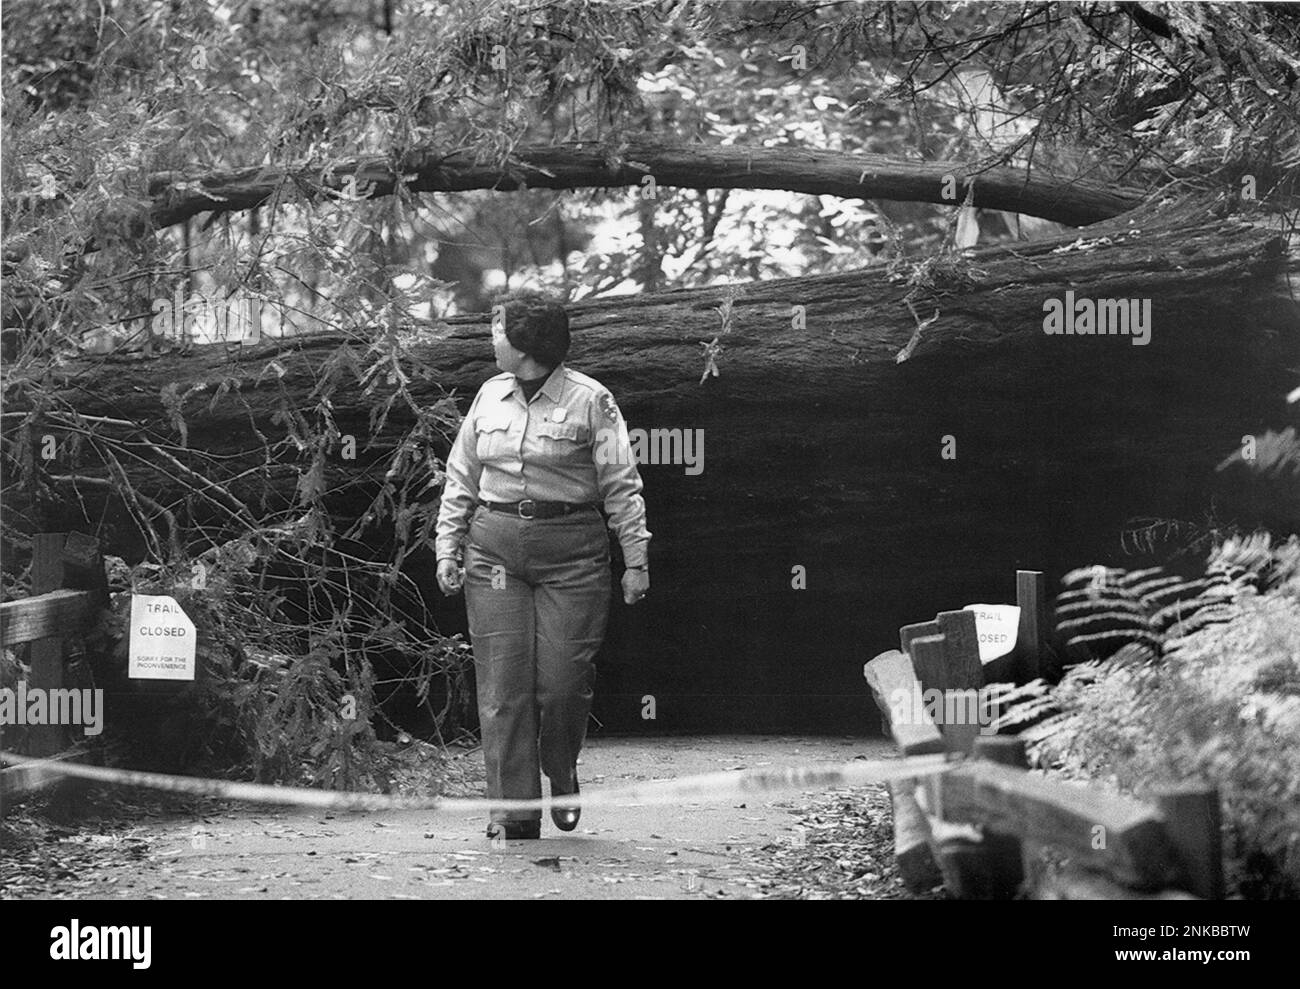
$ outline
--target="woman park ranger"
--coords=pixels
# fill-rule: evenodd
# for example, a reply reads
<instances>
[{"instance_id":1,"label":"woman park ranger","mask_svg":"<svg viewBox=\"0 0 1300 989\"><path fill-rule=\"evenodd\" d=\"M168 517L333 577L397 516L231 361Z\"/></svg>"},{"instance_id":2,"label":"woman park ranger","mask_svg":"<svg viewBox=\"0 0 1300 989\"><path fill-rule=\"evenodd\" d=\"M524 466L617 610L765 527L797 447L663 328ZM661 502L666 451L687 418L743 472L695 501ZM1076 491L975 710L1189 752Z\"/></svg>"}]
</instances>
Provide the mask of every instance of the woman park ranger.
<instances>
[{"instance_id":1,"label":"woman park ranger","mask_svg":"<svg viewBox=\"0 0 1300 989\"><path fill-rule=\"evenodd\" d=\"M585 737L595 672L593 659L605 636L610 594L610 552L602 505L624 555L623 596L632 605L648 593L647 532L642 487L625 424L610 392L595 380L564 365L570 341L567 312L557 302L529 299L507 302L493 323L493 346L500 373L483 384L467 412L448 458L436 534L437 580L444 594L465 593L476 671L478 702L489 799L537 799L541 797L539 770L549 778L552 797L579 793L576 762ZM540 838L540 811L493 811L487 835L511 839ZM580 810L551 808L552 820L564 832L577 826ZM464 541L464 568L457 564Z\"/></svg>"}]
</instances>

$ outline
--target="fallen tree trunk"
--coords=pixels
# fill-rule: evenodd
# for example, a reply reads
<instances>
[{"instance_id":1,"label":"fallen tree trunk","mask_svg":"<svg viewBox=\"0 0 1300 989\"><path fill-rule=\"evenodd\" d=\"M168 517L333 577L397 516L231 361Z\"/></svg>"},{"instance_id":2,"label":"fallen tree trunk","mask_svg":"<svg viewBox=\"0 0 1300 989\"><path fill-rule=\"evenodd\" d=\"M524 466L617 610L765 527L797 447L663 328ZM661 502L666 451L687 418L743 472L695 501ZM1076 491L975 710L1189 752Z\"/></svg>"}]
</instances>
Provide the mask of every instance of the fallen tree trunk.
<instances>
[{"instance_id":1,"label":"fallen tree trunk","mask_svg":"<svg viewBox=\"0 0 1300 989\"><path fill-rule=\"evenodd\" d=\"M1111 218L1136 207L1143 199L1140 189L1005 166L982 168L971 162L931 162L792 147L676 146L645 137L622 144L582 143L514 148L505 163L476 161L469 151L444 154L425 149L409 155L398 170L382 156L361 157L337 163L327 173L286 170L265 166L202 175L174 172L157 173L149 178L153 226L167 227L204 212L249 210L261 205L288 186L310 194L349 189L349 195L367 197L391 195L401 174L412 192L453 192L480 189L511 191L523 188L571 189L640 186L647 175L658 185L702 190L725 189L774 189L799 193L956 205L963 203L972 184L973 206L1028 215L1076 226Z\"/></svg>"},{"instance_id":2,"label":"fallen tree trunk","mask_svg":"<svg viewBox=\"0 0 1300 989\"><path fill-rule=\"evenodd\" d=\"M607 725L640 728L644 695L656 696L657 724L667 730L861 727L865 688L857 675L863 658L892 645L898 626L975 601L1011 599L1017 568L1049 573L1118 558L1117 533L1134 516L1198 519L1211 500L1214 466L1249 433L1281 411L1298 335L1295 303L1275 298L1275 276L1284 262L1281 238L1236 222L1223 222L977 251L966 263L932 264L892 275L886 268L574 304L572 363L612 388L632 429L703 429L703 472L689 475L681 464L643 464L652 544L652 595L634 610L616 604L601 667L596 716ZM186 404L190 447L228 456L230 478L261 463L255 429L274 441L285 434L274 418L282 403L312 409L313 371L344 339L312 337L133 361L85 360L54 371L81 412L166 427L161 389L209 383ZM449 336L415 349L439 371L439 381L412 385L425 402L454 390L462 409L493 369L486 317L453 319ZM1150 343L1135 347L1132 337L1045 335L1044 303L1069 291L1092 297L1151 301ZM298 472L285 469L227 485L247 505L291 505ZM336 459L329 468L334 510L349 523L369 500L355 483L369 466ZM339 429L364 437L378 396L353 388L334 395ZM167 482L143 471L133 475L144 495L162 504L180 504L193 481ZM443 602L433 587L431 560L420 578L445 632L464 627L462 601ZM395 413L377 447L381 454L411 422ZM701 382L705 345L717 337L717 375ZM49 526L73 529L77 505L70 498ZM719 313L733 295L729 324ZM273 359L284 373L264 373Z\"/></svg>"}]
</instances>

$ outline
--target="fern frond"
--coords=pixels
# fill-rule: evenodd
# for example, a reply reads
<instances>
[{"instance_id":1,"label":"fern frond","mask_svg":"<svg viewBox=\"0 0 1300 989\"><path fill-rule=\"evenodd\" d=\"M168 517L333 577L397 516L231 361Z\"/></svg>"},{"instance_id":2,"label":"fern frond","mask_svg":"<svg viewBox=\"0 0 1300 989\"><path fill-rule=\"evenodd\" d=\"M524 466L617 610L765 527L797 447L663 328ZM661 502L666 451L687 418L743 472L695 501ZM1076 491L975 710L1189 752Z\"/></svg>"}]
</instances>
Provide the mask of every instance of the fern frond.
<instances>
[{"instance_id":1,"label":"fern frond","mask_svg":"<svg viewBox=\"0 0 1300 989\"><path fill-rule=\"evenodd\" d=\"M1152 627L1145 615L1135 615L1131 612L1103 611L1068 620L1057 622L1057 632L1066 633L1071 635L1081 634L1090 628L1097 633L1096 624L1113 623L1109 630L1113 632L1149 632Z\"/></svg>"},{"instance_id":2,"label":"fern frond","mask_svg":"<svg viewBox=\"0 0 1300 989\"><path fill-rule=\"evenodd\" d=\"M1166 652L1180 639L1193 634L1212 624L1221 624L1233 620L1240 612L1240 608L1235 605L1218 605L1198 612L1190 618L1175 625L1168 636L1166 643Z\"/></svg>"},{"instance_id":3,"label":"fern frond","mask_svg":"<svg viewBox=\"0 0 1300 989\"><path fill-rule=\"evenodd\" d=\"M1159 659L1159 654L1149 645L1138 643L1128 643L1115 653L1111 658L1110 662L1120 665L1144 665L1152 663Z\"/></svg>"},{"instance_id":4,"label":"fern frond","mask_svg":"<svg viewBox=\"0 0 1300 989\"><path fill-rule=\"evenodd\" d=\"M1166 628L1171 624L1188 621L1200 610L1213 607L1220 603L1221 599L1209 596L1203 596L1198 598L1178 600L1156 612L1152 617L1152 626L1159 628Z\"/></svg>"},{"instance_id":5,"label":"fern frond","mask_svg":"<svg viewBox=\"0 0 1300 989\"><path fill-rule=\"evenodd\" d=\"M1040 678L1021 685L1002 683L992 684L985 688L994 709L1000 712L990 726L995 732L1036 720L1059 710L1059 706L1053 696L1049 685Z\"/></svg>"},{"instance_id":6,"label":"fern frond","mask_svg":"<svg viewBox=\"0 0 1300 989\"><path fill-rule=\"evenodd\" d=\"M1146 612L1140 603L1124 599L1089 599L1065 604L1058 604L1056 611L1057 616L1064 615L1087 614L1094 612L1099 606L1127 611L1133 614L1145 616Z\"/></svg>"},{"instance_id":7,"label":"fern frond","mask_svg":"<svg viewBox=\"0 0 1300 989\"><path fill-rule=\"evenodd\" d=\"M1149 580L1131 587L1132 592L1142 599L1154 598L1177 592L1186 582L1178 576L1166 576L1155 580Z\"/></svg>"},{"instance_id":8,"label":"fern frond","mask_svg":"<svg viewBox=\"0 0 1300 989\"><path fill-rule=\"evenodd\" d=\"M1172 577L1164 583L1163 588L1155 590L1143 596L1143 600L1148 602L1151 606L1156 607L1160 606L1161 602L1170 597L1179 597L1188 598L1197 596L1218 585L1206 578L1195 578L1188 580L1176 577Z\"/></svg>"},{"instance_id":9,"label":"fern frond","mask_svg":"<svg viewBox=\"0 0 1300 989\"><path fill-rule=\"evenodd\" d=\"M1101 642L1118 638L1137 638L1158 646L1162 640L1158 634L1141 629L1126 630L1120 629L1111 631L1074 636L1069 641L1069 645L1084 644L1096 642Z\"/></svg>"},{"instance_id":10,"label":"fern frond","mask_svg":"<svg viewBox=\"0 0 1300 989\"><path fill-rule=\"evenodd\" d=\"M1160 567L1152 567L1131 571L1127 571L1120 581L1126 585L1135 583L1139 583L1147 577L1164 575L1164 570Z\"/></svg>"}]
</instances>

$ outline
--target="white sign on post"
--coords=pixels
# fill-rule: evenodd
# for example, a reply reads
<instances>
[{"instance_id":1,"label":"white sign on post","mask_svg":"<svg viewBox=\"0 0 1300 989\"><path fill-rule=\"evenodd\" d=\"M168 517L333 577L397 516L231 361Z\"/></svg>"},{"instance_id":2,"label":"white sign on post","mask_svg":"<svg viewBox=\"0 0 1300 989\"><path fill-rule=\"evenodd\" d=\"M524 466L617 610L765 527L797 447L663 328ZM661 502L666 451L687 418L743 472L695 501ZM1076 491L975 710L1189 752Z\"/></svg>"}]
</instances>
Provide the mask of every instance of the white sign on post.
<instances>
[{"instance_id":1,"label":"white sign on post","mask_svg":"<svg viewBox=\"0 0 1300 989\"><path fill-rule=\"evenodd\" d=\"M986 664L992 660L1008 654L1016 647L1020 612L1019 606L995 604L971 604L963 609L975 611L979 653L981 663Z\"/></svg>"},{"instance_id":2,"label":"white sign on post","mask_svg":"<svg viewBox=\"0 0 1300 989\"><path fill-rule=\"evenodd\" d=\"M135 679L195 680L196 641L195 626L178 603L170 596L136 594L132 596L128 677Z\"/></svg>"}]
</instances>

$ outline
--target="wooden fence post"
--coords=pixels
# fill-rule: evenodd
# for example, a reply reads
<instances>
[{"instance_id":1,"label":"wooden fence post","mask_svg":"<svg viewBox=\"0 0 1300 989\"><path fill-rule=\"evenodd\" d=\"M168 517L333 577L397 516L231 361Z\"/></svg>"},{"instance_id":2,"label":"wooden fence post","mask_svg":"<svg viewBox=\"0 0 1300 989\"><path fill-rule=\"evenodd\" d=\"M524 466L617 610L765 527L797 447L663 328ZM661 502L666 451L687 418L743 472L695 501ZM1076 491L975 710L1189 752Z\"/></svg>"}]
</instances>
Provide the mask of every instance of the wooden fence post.
<instances>
[{"instance_id":1,"label":"wooden fence post","mask_svg":"<svg viewBox=\"0 0 1300 989\"><path fill-rule=\"evenodd\" d=\"M98 539L79 532L67 533L61 557L63 565L63 587L92 592L90 607L93 613L109 608L110 602L106 570Z\"/></svg>"},{"instance_id":2,"label":"wooden fence post","mask_svg":"<svg viewBox=\"0 0 1300 989\"><path fill-rule=\"evenodd\" d=\"M900 628L900 648L903 653L911 655L911 644L916 638L941 635L938 620L933 621L906 625Z\"/></svg>"},{"instance_id":3,"label":"wooden fence post","mask_svg":"<svg viewBox=\"0 0 1300 989\"><path fill-rule=\"evenodd\" d=\"M870 687L884 726L894 740L901 754L908 756L942 753L946 750L942 735L920 706L919 694L922 689L909 656L901 652L891 651L879 655L864 666L864 677ZM893 717L894 706L897 701L907 702L902 710L910 716L899 720Z\"/></svg>"},{"instance_id":4,"label":"wooden fence post","mask_svg":"<svg viewBox=\"0 0 1300 989\"><path fill-rule=\"evenodd\" d=\"M926 797L926 812L930 817L929 840L932 855L939 868L949 896L959 899L987 899L991 897L992 881L991 866L977 831L967 825L956 825L944 820L936 778L930 777L924 781L919 789ZM960 646L950 646L942 634L918 634L941 626L937 621L903 627L899 635L907 645L919 684L926 691L940 691L945 700L941 719L936 719L946 750L952 752L968 752L979 726L948 722L947 696L950 685L962 679L963 673L954 673L952 657L960 653Z\"/></svg>"},{"instance_id":5,"label":"wooden fence post","mask_svg":"<svg viewBox=\"0 0 1300 989\"><path fill-rule=\"evenodd\" d=\"M1015 668L1018 683L1025 683L1042 675L1042 644L1050 633L1051 617L1047 598L1045 578L1043 572L1018 570L1016 576L1017 604L1020 609L1017 639Z\"/></svg>"},{"instance_id":6,"label":"wooden fence post","mask_svg":"<svg viewBox=\"0 0 1300 989\"><path fill-rule=\"evenodd\" d=\"M983 669L980 661L976 615L974 611L963 609L940 612L937 617L940 633L946 640L948 682L946 689L977 689L984 685Z\"/></svg>"},{"instance_id":7,"label":"wooden fence post","mask_svg":"<svg viewBox=\"0 0 1300 989\"><path fill-rule=\"evenodd\" d=\"M944 752L944 742L938 730L927 718L916 695L920 688L909 657L904 653L891 651L878 656L864 666L864 674L880 712L883 724L904 756ZM940 883L941 877L931 851L932 838L928 821L916 801L916 780L892 780L889 786L894 827L894 852L896 864L905 887L913 893L926 892ZM899 700L907 702L902 709L909 717L894 719L894 703Z\"/></svg>"},{"instance_id":8,"label":"wooden fence post","mask_svg":"<svg viewBox=\"0 0 1300 989\"><path fill-rule=\"evenodd\" d=\"M944 680L942 686L945 697L945 720L953 720L950 731L958 750L970 754L981 727L982 706L980 693L984 685L984 671L979 657L978 636L975 612L964 610L939 612L937 619L944 642Z\"/></svg>"},{"instance_id":9,"label":"wooden fence post","mask_svg":"<svg viewBox=\"0 0 1300 989\"><path fill-rule=\"evenodd\" d=\"M1222 859L1221 808L1217 787L1191 784L1156 789L1155 802L1165 821L1165 829L1182 867L1187 890L1204 899L1222 899L1226 896Z\"/></svg>"},{"instance_id":10,"label":"wooden fence post","mask_svg":"<svg viewBox=\"0 0 1300 989\"><path fill-rule=\"evenodd\" d=\"M894 827L894 858L903 884L911 893L929 892L943 880L931 850L932 839L928 820L916 800L916 786L914 780L894 780L888 784Z\"/></svg>"},{"instance_id":11,"label":"wooden fence post","mask_svg":"<svg viewBox=\"0 0 1300 989\"><path fill-rule=\"evenodd\" d=\"M983 685L983 674L979 664L973 612L948 613L950 624L960 625L957 641L950 642L945 634L909 637L909 650L916 676L925 691L938 691L942 696L941 717L935 719L944 738L947 751L969 753L979 730L979 690Z\"/></svg>"},{"instance_id":12,"label":"wooden fence post","mask_svg":"<svg viewBox=\"0 0 1300 989\"><path fill-rule=\"evenodd\" d=\"M61 589L64 576L63 552L66 540L65 534L42 533L33 535L33 556L31 572L31 589L34 596ZM61 689L63 684L64 640L62 634L35 640L30 645L31 680L28 686L48 691ZM54 724L29 726L29 750L34 757L49 757L55 755L64 749L65 726Z\"/></svg>"},{"instance_id":13,"label":"wooden fence post","mask_svg":"<svg viewBox=\"0 0 1300 989\"><path fill-rule=\"evenodd\" d=\"M1013 899L1017 894L1025 878L1024 854L1021 841L1016 836L985 828L984 842L991 865L992 882L990 892L993 899ZM1019 769L1027 769L1029 764L1024 739L1008 736L983 736L975 740L974 752L978 758Z\"/></svg>"}]
</instances>

